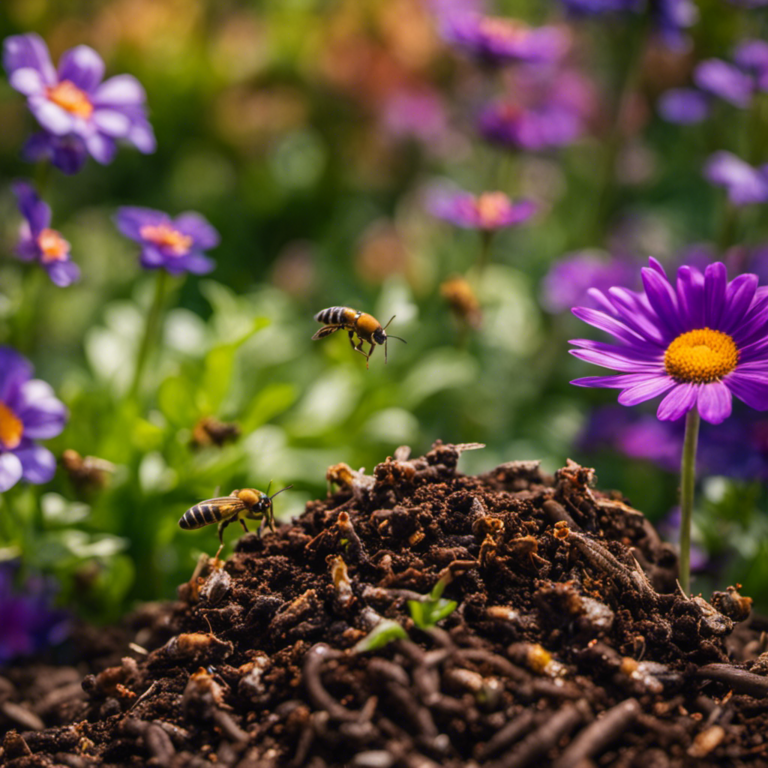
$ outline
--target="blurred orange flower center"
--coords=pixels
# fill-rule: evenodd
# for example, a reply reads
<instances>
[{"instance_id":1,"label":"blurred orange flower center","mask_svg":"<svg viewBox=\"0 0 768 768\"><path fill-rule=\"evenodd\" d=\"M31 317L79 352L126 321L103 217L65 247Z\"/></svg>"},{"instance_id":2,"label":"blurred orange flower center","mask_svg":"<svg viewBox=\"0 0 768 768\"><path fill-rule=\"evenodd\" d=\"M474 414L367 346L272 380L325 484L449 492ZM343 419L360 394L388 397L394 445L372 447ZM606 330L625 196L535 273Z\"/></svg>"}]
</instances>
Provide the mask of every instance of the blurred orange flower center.
<instances>
[{"instance_id":1,"label":"blurred orange flower center","mask_svg":"<svg viewBox=\"0 0 768 768\"><path fill-rule=\"evenodd\" d=\"M739 351L733 339L728 334L707 328L685 332L671 342L666 351L664 361L666 372L678 382L706 383L719 380L735 369L739 359Z\"/></svg>"},{"instance_id":2,"label":"blurred orange flower center","mask_svg":"<svg viewBox=\"0 0 768 768\"><path fill-rule=\"evenodd\" d=\"M22 422L11 409L4 404L0 402L0 444L6 449L14 449L20 444L24 429L24 426Z\"/></svg>"},{"instance_id":3,"label":"blurred orange flower center","mask_svg":"<svg viewBox=\"0 0 768 768\"><path fill-rule=\"evenodd\" d=\"M167 224L163 223L158 225L146 225L141 228L140 233L142 238L152 243L169 251L171 256L182 256L188 253L194 241L191 236L185 235Z\"/></svg>"},{"instance_id":4,"label":"blurred orange flower center","mask_svg":"<svg viewBox=\"0 0 768 768\"><path fill-rule=\"evenodd\" d=\"M76 116L86 119L90 117L93 111L93 106L87 94L68 80L64 80L54 86L47 88L47 95L48 99L67 111Z\"/></svg>"},{"instance_id":5,"label":"blurred orange flower center","mask_svg":"<svg viewBox=\"0 0 768 768\"><path fill-rule=\"evenodd\" d=\"M480 23L480 29L483 34L490 38L504 42L513 42L525 38L528 33L529 29L526 24L519 21L504 18L492 17L484 17Z\"/></svg>"},{"instance_id":6,"label":"blurred orange flower center","mask_svg":"<svg viewBox=\"0 0 768 768\"><path fill-rule=\"evenodd\" d=\"M477 199L476 204L476 208L479 220L480 226L487 228L497 226L502 222L502 218L509 208L509 202L507 196L501 192L487 192L481 194Z\"/></svg>"},{"instance_id":7,"label":"blurred orange flower center","mask_svg":"<svg viewBox=\"0 0 768 768\"><path fill-rule=\"evenodd\" d=\"M70 245L57 231L47 228L42 231L38 237L38 244L42 252L42 262L47 263L53 261L66 260L69 254L70 249Z\"/></svg>"}]
</instances>

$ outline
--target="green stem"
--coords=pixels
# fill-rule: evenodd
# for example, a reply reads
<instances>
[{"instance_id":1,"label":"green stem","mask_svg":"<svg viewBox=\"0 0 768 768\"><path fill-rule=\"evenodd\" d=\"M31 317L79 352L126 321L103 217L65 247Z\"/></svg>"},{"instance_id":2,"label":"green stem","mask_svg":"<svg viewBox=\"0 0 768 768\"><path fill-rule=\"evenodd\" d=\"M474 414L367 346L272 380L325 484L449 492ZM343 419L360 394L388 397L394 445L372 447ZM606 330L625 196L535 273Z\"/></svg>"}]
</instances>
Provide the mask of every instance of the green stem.
<instances>
[{"instance_id":1,"label":"green stem","mask_svg":"<svg viewBox=\"0 0 768 768\"><path fill-rule=\"evenodd\" d=\"M493 230L480 230L481 243L477 263L477 269L478 277L482 274L489 261L492 242L494 234Z\"/></svg>"},{"instance_id":2,"label":"green stem","mask_svg":"<svg viewBox=\"0 0 768 768\"><path fill-rule=\"evenodd\" d=\"M161 320L167 284L168 273L163 269L158 269L153 300L147 315L144 333L136 359L136 365L133 380L129 392L129 397L135 399L139 392L143 373L152 345L158 333Z\"/></svg>"},{"instance_id":3,"label":"green stem","mask_svg":"<svg viewBox=\"0 0 768 768\"><path fill-rule=\"evenodd\" d=\"M681 468L681 511L680 544L680 584L686 595L690 595L690 562L691 524L693 509L697 445L700 421L698 410L694 407L687 413Z\"/></svg>"}]
</instances>

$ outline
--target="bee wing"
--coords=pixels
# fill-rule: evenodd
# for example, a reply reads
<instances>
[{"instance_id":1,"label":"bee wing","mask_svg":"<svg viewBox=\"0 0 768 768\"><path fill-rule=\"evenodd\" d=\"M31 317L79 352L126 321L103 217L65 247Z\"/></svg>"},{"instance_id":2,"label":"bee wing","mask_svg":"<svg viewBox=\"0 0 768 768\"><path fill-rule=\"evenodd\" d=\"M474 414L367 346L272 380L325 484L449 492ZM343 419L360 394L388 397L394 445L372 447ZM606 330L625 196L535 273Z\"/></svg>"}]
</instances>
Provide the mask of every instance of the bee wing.
<instances>
[{"instance_id":1,"label":"bee wing","mask_svg":"<svg viewBox=\"0 0 768 768\"><path fill-rule=\"evenodd\" d=\"M343 327L340 325L327 325L320 329L313 335L312 340L316 340L324 338L341 329Z\"/></svg>"},{"instance_id":2,"label":"bee wing","mask_svg":"<svg viewBox=\"0 0 768 768\"><path fill-rule=\"evenodd\" d=\"M230 517L245 509L245 504L239 498L229 496L210 499L200 502L196 506L198 507L207 505L208 506L215 507L223 519Z\"/></svg>"}]
</instances>

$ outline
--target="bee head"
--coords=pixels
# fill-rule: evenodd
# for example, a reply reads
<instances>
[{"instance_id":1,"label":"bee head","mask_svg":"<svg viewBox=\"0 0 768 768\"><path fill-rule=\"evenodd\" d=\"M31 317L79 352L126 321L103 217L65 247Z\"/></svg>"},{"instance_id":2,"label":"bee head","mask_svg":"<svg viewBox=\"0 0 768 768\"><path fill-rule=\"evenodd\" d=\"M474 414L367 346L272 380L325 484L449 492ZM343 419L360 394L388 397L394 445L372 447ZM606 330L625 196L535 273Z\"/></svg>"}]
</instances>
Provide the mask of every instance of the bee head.
<instances>
[{"instance_id":1,"label":"bee head","mask_svg":"<svg viewBox=\"0 0 768 768\"><path fill-rule=\"evenodd\" d=\"M383 328L379 327L373 332L372 337L376 344L381 345L385 343L387 339L387 334Z\"/></svg>"}]
</instances>

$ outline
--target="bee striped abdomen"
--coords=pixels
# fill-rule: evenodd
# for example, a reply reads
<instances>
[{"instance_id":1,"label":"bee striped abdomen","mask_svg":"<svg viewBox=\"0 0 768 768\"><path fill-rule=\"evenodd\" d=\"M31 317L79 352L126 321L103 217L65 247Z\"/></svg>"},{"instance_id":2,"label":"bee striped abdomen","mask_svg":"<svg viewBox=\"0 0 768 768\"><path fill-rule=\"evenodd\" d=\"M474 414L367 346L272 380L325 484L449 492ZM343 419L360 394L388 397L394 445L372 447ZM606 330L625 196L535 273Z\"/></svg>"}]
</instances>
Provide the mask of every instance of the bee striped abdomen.
<instances>
[{"instance_id":1,"label":"bee striped abdomen","mask_svg":"<svg viewBox=\"0 0 768 768\"><path fill-rule=\"evenodd\" d=\"M223 517L221 509L209 504L199 504L189 509L182 517L179 521L179 525L182 529L189 530L200 528L213 523L220 521Z\"/></svg>"},{"instance_id":2,"label":"bee striped abdomen","mask_svg":"<svg viewBox=\"0 0 768 768\"><path fill-rule=\"evenodd\" d=\"M358 313L356 311L346 307L336 306L322 310L314 316L315 321L331 325L348 325L354 322L355 317Z\"/></svg>"}]
</instances>

